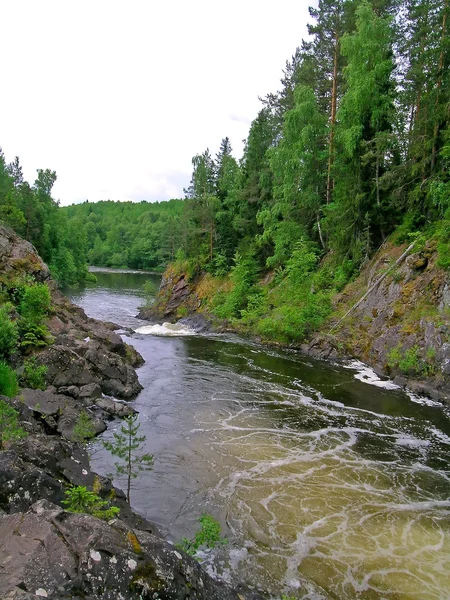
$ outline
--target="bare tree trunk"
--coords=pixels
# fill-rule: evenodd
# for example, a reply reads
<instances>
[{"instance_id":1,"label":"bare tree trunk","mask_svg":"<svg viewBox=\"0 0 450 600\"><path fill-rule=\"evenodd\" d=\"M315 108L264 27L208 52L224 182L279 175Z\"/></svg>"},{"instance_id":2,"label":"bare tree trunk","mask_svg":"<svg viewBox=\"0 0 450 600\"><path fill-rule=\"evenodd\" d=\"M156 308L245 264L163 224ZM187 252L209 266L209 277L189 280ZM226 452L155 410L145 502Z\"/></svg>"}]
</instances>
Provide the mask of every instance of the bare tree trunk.
<instances>
[{"instance_id":1,"label":"bare tree trunk","mask_svg":"<svg viewBox=\"0 0 450 600\"><path fill-rule=\"evenodd\" d=\"M334 185L332 178L332 171L334 155L334 140L337 104L337 84L338 72L339 50L339 36L336 32L335 39L335 43L333 63L333 77L332 86L331 109L330 126L328 166L327 181L326 200L327 204L331 202L331 196Z\"/></svg>"},{"instance_id":2,"label":"bare tree trunk","mask_svg":"<svg viewBox=\"0 0 450 600\"><path fill-rule=\"evenodd\" d=\"M446 0L443 15L441 42L441 50L439 62L438 76L436 97L435 104L435 109L437 113L442 85L442 81L444 62L444 40L446 32L448 4L448 0ZM437 146L439 127L439 121L436 114L436 121L433 132L433 144L430 169L432 173L436 164Z\"/></svg>"}]
</instances>

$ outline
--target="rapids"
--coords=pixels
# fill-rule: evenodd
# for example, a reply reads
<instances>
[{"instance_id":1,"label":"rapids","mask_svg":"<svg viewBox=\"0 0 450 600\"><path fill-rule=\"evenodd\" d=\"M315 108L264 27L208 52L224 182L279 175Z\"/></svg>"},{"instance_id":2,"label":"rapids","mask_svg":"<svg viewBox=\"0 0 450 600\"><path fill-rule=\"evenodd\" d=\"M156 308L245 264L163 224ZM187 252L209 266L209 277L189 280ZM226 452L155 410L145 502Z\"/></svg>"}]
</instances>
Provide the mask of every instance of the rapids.
<instances>
[{"instance_id":1,"label":"rapids","mask_svg":"<svg viewBox=\"0 0 450 600\"><path fill-rule=\"evenodd\" d=\"M96 272L98 283L70 293L72 300L83 307L90 316L112 321L137 331L125 339L134 345L147 362L138 372L144 389L133 404L140 413L141 433L147 437L145 450L155 455L155 468L136 479L132 491L133 507L158 524L171 540L192 536L203 511L211 513L220 521L229 544L201 555L209 570L231 580L240 579L266 590L279 599L283 593L298 599L450 599L450 410L436 403L407 393L380 379L367 366L357 362L341 365L316 361L293 352L268 349L232 335L201 335L171 326L152 326L133 317L144 300L143 284L150 279L157 287L157 276L139 273ZM114 461L97 440L92 449L92 468L104 474L112 471ZM109 439L120 423L115 421L103 436Z\"/></svg>"}]
</instances>

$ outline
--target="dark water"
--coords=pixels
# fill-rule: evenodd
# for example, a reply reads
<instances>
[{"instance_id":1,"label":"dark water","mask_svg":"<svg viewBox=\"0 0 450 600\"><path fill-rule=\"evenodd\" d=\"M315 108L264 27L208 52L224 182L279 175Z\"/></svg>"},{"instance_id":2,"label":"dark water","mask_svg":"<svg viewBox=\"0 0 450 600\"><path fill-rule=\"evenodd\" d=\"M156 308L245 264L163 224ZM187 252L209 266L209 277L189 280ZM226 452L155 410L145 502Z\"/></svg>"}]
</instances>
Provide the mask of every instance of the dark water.
<instances>
[{"instance_id":1,"label":"dark water","mask_svg":"<svg viewBox=\"0 0 450 600\"><path fill-rule=\"evenodd\" d=\"M132 492L132 506L160 525L172 540L193 536L198 516L206 510L219 519L230 542L220 550L203 557L211 570L229 578L237 577L268 590L278 599L284 593L296 598L427 599L450 599L450 421L448 409L395 389L385 389L373 373L356 364L348 368L312 360L292 352L268 350L233 336L158 336L138 332L128 339L141 353L147 362L138 372L144 389L134 403L140 413L141 431L147 436L146 450L155 454L155 468L138 478ZM133 318L144 298L144 283L157 277L139 274L98 274L99 283L71 296L89 315L137 328L143 326ZM93 449L93 466L102 473L110 472L113 462L98 442ZM171 331L147 326L144 331ZM111 438L115 424L104 435Z\"/></svg>"}]
</instances>

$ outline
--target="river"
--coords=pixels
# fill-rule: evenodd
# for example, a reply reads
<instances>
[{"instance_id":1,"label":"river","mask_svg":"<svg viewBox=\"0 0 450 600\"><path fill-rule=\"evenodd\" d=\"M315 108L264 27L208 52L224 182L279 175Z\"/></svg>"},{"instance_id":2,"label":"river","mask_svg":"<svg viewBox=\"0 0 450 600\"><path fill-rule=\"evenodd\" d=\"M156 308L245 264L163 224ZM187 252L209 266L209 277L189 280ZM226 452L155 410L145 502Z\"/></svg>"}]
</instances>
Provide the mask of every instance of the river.
<instances>
[{"instance_id":1,"label":"river","mask_svg":"<svg viewBox=\"0 0 450 600\"><path fill-rule=\"evenodd\" d=\"M199 516L206 511L219 520L229 544L202 556L209 570L268 590L277 599L283 593L298 599L450 599L450 411L437 403L410 395L377 378L372 371L357 363L342 365L317 361L290 351L268 349L231 335L151 335L151 331L174 333L136 320L137 307L144 303L144 284L157 290L158 276L139 273L96 272L99 282L69 294L91 316L141 330L124 339L135 346L147 363L137 371L144 389L133 404L140 413L141 433L146 436L145 451L155 454L154 470L142 473L132 485L132 507L159 525L170 540L193 536ZM102 474L112 472L114 461L97 440L92 449L92 467ZM110 438L120 423L114 421L103 437Z\"/></svg>"}]
</instances>

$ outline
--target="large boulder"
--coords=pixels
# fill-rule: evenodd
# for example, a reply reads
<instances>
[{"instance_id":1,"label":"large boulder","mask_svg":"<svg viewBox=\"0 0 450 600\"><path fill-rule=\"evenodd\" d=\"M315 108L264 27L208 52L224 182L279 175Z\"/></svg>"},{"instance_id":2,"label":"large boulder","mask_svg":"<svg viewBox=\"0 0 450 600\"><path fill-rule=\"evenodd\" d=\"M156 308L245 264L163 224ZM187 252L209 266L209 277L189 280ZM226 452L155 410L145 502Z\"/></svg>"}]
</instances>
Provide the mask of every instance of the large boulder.
<instances>
[{"instance_id":1,"label":"large boulder","mask_svg":"<svg viewBox=\"0 0 450 600\"><path fill-rule=\"evenodd\" d=\"M89 515L69 513L43 499L33 505L29 512L18 514L0 516L0 563L3 567L0 579L0 598L50 598L54 600L89 598L93 600L154 600L261 600L259 595L243 590L239 593L226 584L214 580L204 572L195 560L179 552L163 540L149 533L130 528L119 520L107 523Z\"/></svg>"},{"instance_id":2,"label":"large boulder","mask_svg":"<svg viewBox=\"0 0 450 600\"><path fill-rule=\"evenodd\" d=\"M81 399L76 399L68 395L55 394L47 390L46 391L29 389L24 389L21 393L24 404L31 410L42 418L46 429L51 433L58 433L65 438L73 441L75 433L74 431L82 412L87 412L95 435L104 431L106 428L104 421L93 414L86 407Z\"/></svg>"},{"instance_id":3,"label":"large boulder","mask_svg":"<svg viewBox=\"0 0 450 600\"><path fill-rule=\"evenodd\" d=\"M60 343L45 348L38 356L38 362L47 367L46 379L48 384L59 388L71 388L75 387L86 390L86 386L92 386L92 397L98 396L98 385L103 393L124 399L130 399L137 395L142 388L134 368L119 355L106 349L100 342L91 340L83 341L65 337L64 339L59 339Z\"/></svg>"}]
</instances>

